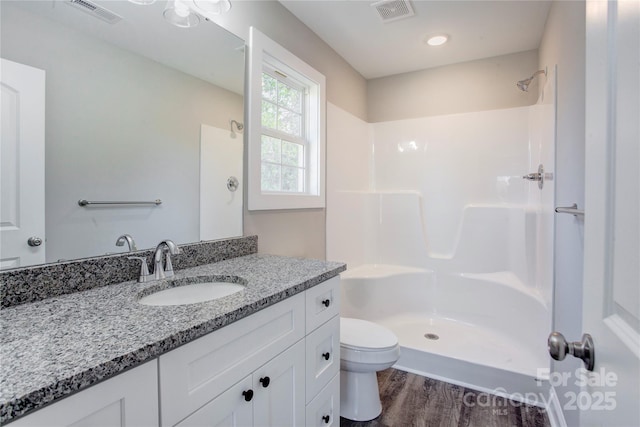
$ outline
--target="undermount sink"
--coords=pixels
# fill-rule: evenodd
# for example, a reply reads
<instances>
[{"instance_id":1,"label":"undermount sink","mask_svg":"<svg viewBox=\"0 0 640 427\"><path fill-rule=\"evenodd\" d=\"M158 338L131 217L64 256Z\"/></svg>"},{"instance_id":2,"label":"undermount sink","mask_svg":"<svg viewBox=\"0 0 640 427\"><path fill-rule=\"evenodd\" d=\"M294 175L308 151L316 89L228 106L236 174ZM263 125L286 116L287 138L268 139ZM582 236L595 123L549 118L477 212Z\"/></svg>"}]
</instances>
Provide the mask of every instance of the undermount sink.
<instances>
[{"instance_id":1,"label":"undermount sink","mask_svg":"<svg viewBox=\"0 0 640 427\"><path fill-rule=\"evenodd\" d=\"M223 277L201 277L180 279L167 282L163 288L150 288L138 301L140 304L153 306L166 306L191 304L209 301L225 297L244 290L246 284L245 280L235 276L225 276Z\"/></svg>"}]
</instances>

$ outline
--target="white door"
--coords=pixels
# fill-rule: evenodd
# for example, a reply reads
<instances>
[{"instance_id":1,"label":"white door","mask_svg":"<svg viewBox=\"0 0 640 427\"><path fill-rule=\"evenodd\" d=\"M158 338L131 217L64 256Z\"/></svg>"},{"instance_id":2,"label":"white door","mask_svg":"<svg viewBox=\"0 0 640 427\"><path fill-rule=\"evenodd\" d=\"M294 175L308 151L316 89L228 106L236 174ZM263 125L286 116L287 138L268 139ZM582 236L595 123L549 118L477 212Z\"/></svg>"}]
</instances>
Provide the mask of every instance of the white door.
<instances>
[{"instance_id":1,"label":"white door","mask_svg":"<svg viewBox=\"0 0 640 427\"><path fill-rule=\"evenodd\" d=\"M640 3L636 0L592 1L587 2L586 77L586 139L585 256L583 310L583 331L592 335L595 349L595 369L581 382L586 383L576 398L577 407L581 409L581 425L622 426L640 426L640 177L640 131Z\"/></svg>"},{"instance_id":2,"label":"white door","mask_svg":"<svg viewBox=\"0 0 640 427\"><path fill-rule=\"evenodd\" d=\"M45 263L44 159L45 123L45 71L10 61L1 58L0 68L1 96L0 204L0 269Z\"/></svg>"}]
</instances>

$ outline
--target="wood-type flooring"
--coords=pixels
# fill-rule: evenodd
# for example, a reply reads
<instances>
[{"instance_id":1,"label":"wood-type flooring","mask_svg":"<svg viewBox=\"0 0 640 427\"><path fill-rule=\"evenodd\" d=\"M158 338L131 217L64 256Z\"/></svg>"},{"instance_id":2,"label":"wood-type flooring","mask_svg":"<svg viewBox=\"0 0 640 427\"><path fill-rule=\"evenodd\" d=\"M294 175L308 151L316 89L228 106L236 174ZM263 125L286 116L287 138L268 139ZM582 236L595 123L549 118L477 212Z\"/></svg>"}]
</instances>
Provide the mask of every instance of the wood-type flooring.
<instances>
[{"instance_id":1,"label":"wood-type flooring","mask_svg":"<svg viewBox=\"0 0 640 427\"><path fill-rule=\"evenodd\" d=\"M486 393L390 368L378 373L382 405L382 414L376 419L366 422L358 422L341 418L340 427L550 427L548 416L543 408L531 406Z\"/></svg>"}]
</instances>

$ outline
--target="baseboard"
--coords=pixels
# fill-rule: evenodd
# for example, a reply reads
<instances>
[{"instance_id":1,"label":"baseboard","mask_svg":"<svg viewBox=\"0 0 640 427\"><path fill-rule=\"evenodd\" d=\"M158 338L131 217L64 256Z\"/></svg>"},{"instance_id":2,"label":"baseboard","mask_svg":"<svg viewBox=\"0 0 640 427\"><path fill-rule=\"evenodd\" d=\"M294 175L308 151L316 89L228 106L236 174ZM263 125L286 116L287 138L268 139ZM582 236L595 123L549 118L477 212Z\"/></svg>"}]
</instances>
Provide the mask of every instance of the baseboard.
<instances>
[{"instance_id":1,"label":"baseboard","mask_svg":"<svg viewBox=\"0 0 640 427\"><path fill-rule=\"evenodd\" d=\"M567 424L563 414L561 405L554 387L551 385L549 392L549 398L545 407L551 427L567 427Z\"/></svg>"}]
</instances>

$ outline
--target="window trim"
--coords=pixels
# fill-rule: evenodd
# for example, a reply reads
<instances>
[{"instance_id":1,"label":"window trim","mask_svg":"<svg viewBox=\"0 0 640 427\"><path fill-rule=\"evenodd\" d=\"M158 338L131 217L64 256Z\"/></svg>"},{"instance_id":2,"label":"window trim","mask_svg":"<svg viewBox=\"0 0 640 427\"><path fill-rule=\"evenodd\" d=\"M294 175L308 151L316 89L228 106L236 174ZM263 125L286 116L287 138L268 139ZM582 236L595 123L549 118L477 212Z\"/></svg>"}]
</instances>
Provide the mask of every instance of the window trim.
<instances>
[{"instance_id":1,"label":"window trim","mask_svg":"<svg viewBox=\"0 0 640 427\"><path fill-rule=\"evenodd\" d=\"M247 206L249 210L296 209L325 208L326 110L326 83L323 75L253 27L251 27L249 44L247 90L247 142ZM305 187L306 193L286 192L261 192L261 150L262 124L261 118L262 108L262 74L265 67L280 71L298 82L305 82L305 87L309 86L304 97L305 106L302 120L306 123L308 155Z\"/></svg>"}]
</instances>

